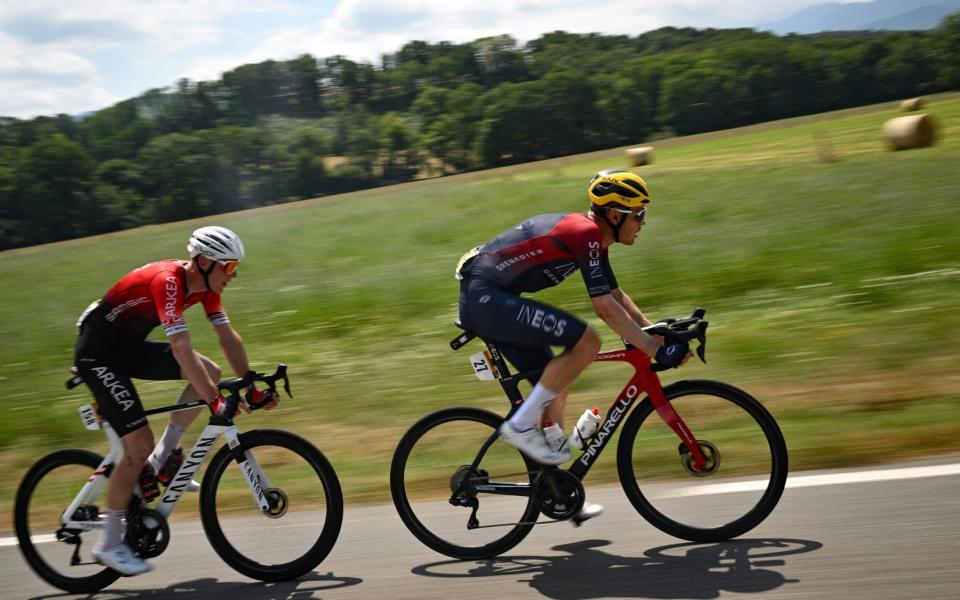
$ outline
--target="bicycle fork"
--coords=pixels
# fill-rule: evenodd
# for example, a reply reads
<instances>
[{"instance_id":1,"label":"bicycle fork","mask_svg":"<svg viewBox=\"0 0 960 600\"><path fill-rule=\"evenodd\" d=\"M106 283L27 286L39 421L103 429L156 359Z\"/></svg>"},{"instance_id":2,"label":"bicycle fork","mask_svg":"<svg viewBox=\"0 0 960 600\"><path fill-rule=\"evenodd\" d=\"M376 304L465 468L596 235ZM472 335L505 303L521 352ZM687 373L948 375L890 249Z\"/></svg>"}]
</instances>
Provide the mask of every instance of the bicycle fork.
<instances>
[{"instance_id":1,"label":"bicycle fork","mask_svg":"<svg viewBox=\"0 0 960 600\"><path fill-rule=\"evenodd\" d=\"M263 512L269 515L276 509L276 502L271 502L266 490L272 490L272 486L250 450L242 449L236 428L230 428L224 432L228 447L230 448L251 491L255 502Z\"/></svg>"},{"instance_id":2,"label":"bicycle fork","mask_svg":"<svg viewBox=\"0 0 960 600\"><path fill-rule=\"evenodd\" d=\"M700 444L670 403L666 398L661 384L658 377L651 371L640 371L641 381L658 415L676 434L680 438L682 445L691 455L693 467L699 471L705 470L707 460L701 449Z\"/></svg>"}]
</instances>

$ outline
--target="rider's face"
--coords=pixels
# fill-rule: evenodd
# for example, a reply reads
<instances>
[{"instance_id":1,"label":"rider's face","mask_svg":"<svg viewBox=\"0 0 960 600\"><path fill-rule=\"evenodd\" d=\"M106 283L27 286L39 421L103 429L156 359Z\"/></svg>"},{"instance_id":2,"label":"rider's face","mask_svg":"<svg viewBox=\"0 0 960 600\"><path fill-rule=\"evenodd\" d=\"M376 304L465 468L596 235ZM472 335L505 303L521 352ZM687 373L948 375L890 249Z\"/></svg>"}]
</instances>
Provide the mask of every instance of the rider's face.
<instances>
[{"instance_id":1,"label":"rider's face","mask_svg":"<svg viewBox=\"0 0 960 600\"><path fill-rule=\"evenodd\" d=\"M631 245L635 242L637 234L639 233L646 221L638 221L633 215L625 214L618 215L622 218L622 224L619 233L619 242L627 245Z\"/></svg>"},{"instance_id":2,"label":"rider's face","mask_svg":"<svg viewBox=\"0 0 960 600\"><path fill-rule=\"evenodd\" d=\"M212 291L221 295L228 283L238 275L239 270L236 268L232 268L219 263L215 263L209 278L210 286Z\"/></svg>"}]
</instances>

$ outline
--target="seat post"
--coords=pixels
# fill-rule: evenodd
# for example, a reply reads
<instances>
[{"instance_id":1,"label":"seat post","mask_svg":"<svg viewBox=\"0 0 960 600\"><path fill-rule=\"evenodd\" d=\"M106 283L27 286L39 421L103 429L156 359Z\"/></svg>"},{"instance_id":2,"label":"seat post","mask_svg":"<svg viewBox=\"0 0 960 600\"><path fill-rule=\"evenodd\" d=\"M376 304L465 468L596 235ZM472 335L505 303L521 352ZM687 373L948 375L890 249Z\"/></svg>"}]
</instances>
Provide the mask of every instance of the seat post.
<instances>
[{"instance_id":1,"label":"seat post","mask_svg":"<svg viewBox=\"0 0 960 600\"><path fill-rule=\"evenodd\" d=\"M522 380L511 373L503 356L492 340L479 336L486 346L498 372L501 376L498 380L513 408L511 412L525 400L519 390L519 381Z\"/></svg>"}]
</instances>

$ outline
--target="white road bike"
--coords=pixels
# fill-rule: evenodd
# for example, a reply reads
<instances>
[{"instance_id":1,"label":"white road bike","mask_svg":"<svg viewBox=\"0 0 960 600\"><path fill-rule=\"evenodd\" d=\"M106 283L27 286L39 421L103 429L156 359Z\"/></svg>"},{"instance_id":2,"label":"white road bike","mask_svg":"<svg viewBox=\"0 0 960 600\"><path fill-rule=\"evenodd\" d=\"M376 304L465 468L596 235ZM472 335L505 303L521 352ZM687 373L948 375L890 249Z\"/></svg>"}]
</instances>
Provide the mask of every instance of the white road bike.
<instances>
[{"instance_id":1,"label":"white road bike","mask_svg":"<svg viewBox=\"0 0 960 600\"><path fill-rule=\"evenodd\" d=\"M285 365L281 364L273 375L256 374L218 384L227 399L227 409L221 416L213 415L177 471L151 508L136 486L126 517L125 540L141 558L157 557L166 550L171 539L168 519L221 436L227 442L213 457L199 491L199 510L203 529L214 550L230 567L249 577L268 582L291 580L311 571L324 560L336 542L342 524L343 506L342 492L336 473L324 455L306 439L285 431L265 429L241 433L232 421L241 401L249 402L254 384L262 381L275 393L277 381L283 379L286 394L291 395ZM86 429L104 431L111 445L106 458L84 449L61 449L44 456L26 473L18 489L15 505L15 527L21 553L32 569L47 583L71 593L92 593L107 587L122 575L93 561L91 554L92 544L106 520L101 516L108 477L123 453L120 438L91 403L79 408ZM149 415L207 406L206 402L198 401L144 411ZM66 383L70 388L82 383L76 376Z\"/></svg>"}]
</instances>

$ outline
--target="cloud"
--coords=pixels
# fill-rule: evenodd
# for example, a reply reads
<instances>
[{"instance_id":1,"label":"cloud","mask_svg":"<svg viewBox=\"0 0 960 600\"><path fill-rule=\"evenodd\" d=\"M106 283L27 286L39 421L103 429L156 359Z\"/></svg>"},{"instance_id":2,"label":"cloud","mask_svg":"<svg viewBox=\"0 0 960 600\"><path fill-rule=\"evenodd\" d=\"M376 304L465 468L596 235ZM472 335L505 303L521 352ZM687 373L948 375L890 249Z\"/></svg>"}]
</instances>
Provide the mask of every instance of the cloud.
<instances>
[{"instance_id":1,"label":"cloud","mask_svg":"<svg viewBox=\"0 0 960 600\"><path fill-rule=\"evenodd\" d=\"M78 112L101 107L115 100L114 96L98 79L96 67L92 62L59 46L35 46L0 32L0 96L2 103L0 114L7 116L20 116L66 112L64 99L70 99L70 112Z\"/></svg>"},{"instance_id":2,"label":"cloud","mask_svg":"<svg viewBox=\"0 0 960 600\"><path fill-rule=\"evenodd\" d=\"M378 64L383 54L396 52L410 40L465 42L486 36L509 34L523 43L555 30L635 35L664 25L727 27L774 20L822 0L782 0L776 3L753 0L644 0L322 0L157 0L0 0L0 114L26 117L54 112L77 113L144 92L147 88L171 85L180 77L208 81L239 65L271 59L288 59L307 52L318 57L341 55Z\"/></svg>"},{"instance_id":3,"label":"cloud","mask_svg":"<svg viewBox=\"0 0 960 600\"><path fill-rule=\"evenodd\" d=\"M103 107L153 86L171 84L184 63L170 64L172 73L168 80L151 80L163 71L157 67L177 54L193 48L217 45L231 34L222 23L243 14L288 11L291 7L283 2L262 3L249 0L77 0L67 3L57 0L32 0L18 3L11 0L0 0L0 115L27 118L35 115L65 112L73 114ZM144 81L131 90L130 81Z\"/></svg>"},{"instance_id":4,"label":"cloud","mask_svg":"<svg viewBox=\"0 0 960 600\"><path fill-rule=\"evenodd\" d=\"M508 34L521 41L528 41L555 30L585 33L625 34L635 36L645 31L668 25L728 27L745 25L813 3L817 0L785 0L779 3L759 3L754 0L728 0L722 3L700 0L655 0L639 3L634 0L460 0L456 2L440 2L433 0L341 0L330 14L323 18L265 33L262 40L243 53L222 53L192 60L184 74L193 79L213 79L229 68L270 58L284 60L307 52L319 57L339 55L378 64L382 54L396 52L410 40L465 42L492 35Z\"/></svg>"}]
</instances>

